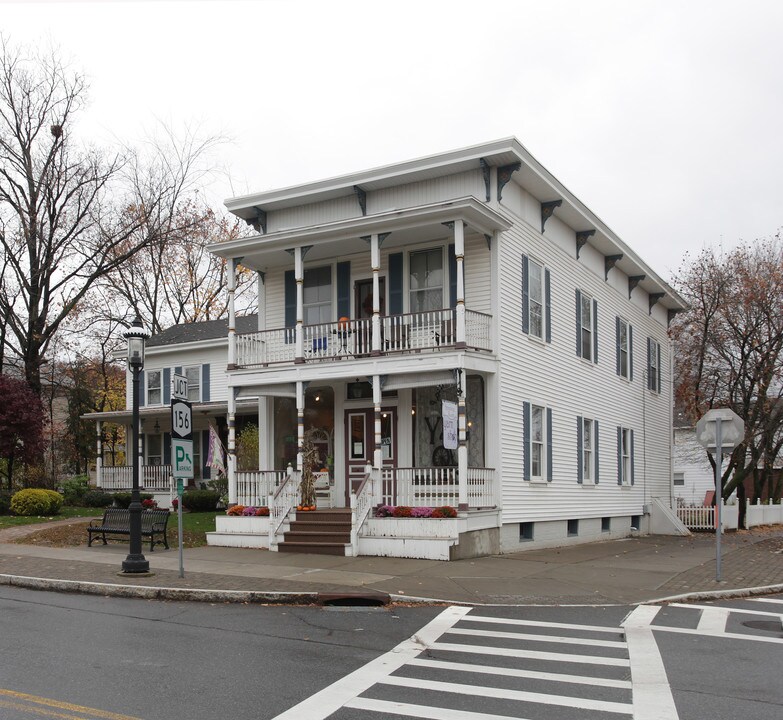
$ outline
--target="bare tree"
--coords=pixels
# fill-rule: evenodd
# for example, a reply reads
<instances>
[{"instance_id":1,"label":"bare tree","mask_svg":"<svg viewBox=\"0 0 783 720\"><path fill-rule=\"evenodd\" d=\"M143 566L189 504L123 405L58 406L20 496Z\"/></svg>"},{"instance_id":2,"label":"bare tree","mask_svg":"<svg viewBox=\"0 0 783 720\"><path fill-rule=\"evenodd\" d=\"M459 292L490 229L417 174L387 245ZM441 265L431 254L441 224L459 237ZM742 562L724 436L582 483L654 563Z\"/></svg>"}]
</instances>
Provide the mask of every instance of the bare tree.
<instances>
[{"instance_id":1,"label":"bare tree","mask_svg":"<svg viewBox=\"0 0 783 720\"><path fill-rule=\"evenodd\" d=\"M19 357L28 383L38 395L41 389L41 365L61 324L100 278L118 267L151 241L143 229L148 218L156 215L174 190L167 178L148 178L142 194L137 193L135 199L122 195L115 184L127 160L122 154L104 154L94 149L79 147L72 131L85 102L86 86L83 77L64 66L55 53L25 55L0 39L0 266L3 270L0 312L6 321L5 353Z\"/></svg>"},{"instance_id":2,"label":"bare tree","mask_svg":"<svg viewBox=\"0 0 783 720\"><path fill-rule=\"evenodd\" d=\"M677 318L672 327L677 377L676 396L678 405L694 423L710 407L730 407L743 418L746 428L745 440L733 451L723 474L723 492L725 499L736 489L741 500L745 497L745 478L753 476L755 496L771 481L774 462L783 444L783 245L779 233L775 238L742 246L723 256L710 249L704 251L692 262L687 262L675 281L677 288L690 303L691 311Z\"/></svg>"}]
</instances>

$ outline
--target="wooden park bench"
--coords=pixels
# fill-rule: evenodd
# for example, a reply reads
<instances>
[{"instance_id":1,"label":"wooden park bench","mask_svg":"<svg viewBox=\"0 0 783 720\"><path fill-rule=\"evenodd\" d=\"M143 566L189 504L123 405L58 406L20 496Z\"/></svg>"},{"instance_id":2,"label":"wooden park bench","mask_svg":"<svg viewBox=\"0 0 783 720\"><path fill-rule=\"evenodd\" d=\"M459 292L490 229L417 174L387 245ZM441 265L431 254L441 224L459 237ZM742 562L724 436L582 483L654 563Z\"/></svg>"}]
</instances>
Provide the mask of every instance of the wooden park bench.
<instances>
[{"instance_id":1,"label":"wooden park bench","mask_svg":"<svg viewBox=\"0 0 783 720\"><path fill-rule=\"evenodd\" d=\"M95 535L100 536L105 546L107 543L107 535L118 535L126 537L130 535L130 509L118 508L106 508L100 521L91 521L88 527L88 547L90 547ZM141 510L141 536L150 538L150 551L154 551L154 544L162 544L169 550L167 538L167 522L170 514L168 510ZM162 537L162 540L155 540L156 536Z\"/></svg>"}]
</instances>

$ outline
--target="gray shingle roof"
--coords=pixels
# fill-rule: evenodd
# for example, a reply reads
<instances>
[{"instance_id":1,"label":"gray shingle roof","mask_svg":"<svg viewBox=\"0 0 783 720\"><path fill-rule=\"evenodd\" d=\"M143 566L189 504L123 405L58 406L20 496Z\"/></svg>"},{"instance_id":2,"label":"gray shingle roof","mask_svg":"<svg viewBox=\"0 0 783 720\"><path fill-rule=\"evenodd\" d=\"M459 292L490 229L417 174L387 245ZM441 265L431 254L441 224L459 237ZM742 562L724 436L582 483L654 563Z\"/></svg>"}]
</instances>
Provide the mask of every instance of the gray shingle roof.
<instances>
[{"instance_id":1,"label":"gray shingle roof","mask_svg":"<svg viewBox=\"0 0 783 720\"><path fill-rule=\"evenodd\" d=\"M198 342L228 337L228 319L224 318L219 320L190 323L175 325L152 337L147 342L147 347L160 347L185 343ZM236 329L238 333L254 332L258 327L258 317L256 313L251 315L240 316L236 317Z\"/></svg>"}]
</instances>

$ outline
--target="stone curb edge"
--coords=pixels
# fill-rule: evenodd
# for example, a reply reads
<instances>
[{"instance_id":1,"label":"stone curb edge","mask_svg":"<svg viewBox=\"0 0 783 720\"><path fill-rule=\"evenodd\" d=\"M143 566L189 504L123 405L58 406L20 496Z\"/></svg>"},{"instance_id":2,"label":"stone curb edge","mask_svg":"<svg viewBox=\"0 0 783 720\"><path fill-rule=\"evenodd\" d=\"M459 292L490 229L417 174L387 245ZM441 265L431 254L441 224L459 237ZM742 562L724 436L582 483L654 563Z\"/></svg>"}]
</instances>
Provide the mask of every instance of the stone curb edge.
<instances>
[{"instance_id":1,"label":"stone curb edge","mask_svg":"<svg viewBox=\"0 0 783 720\"><path fill-rule=\"evenodd\" d=\"M263 591L217 590L126 585L21 576L0 574L0 584L36 590L86 594L140 599L203 602L303 605L316 604L321 593L313 591ZM629 603L631 605L738 598L783 592L783 584L765 586L709 591L700 591ZM521 604L472 602L389 594L391 601L397 603L442 604L461 606L501 606L516 607ZM609 605L625 605L626 603L609 603Z\"/></svg>"}]
</instances>

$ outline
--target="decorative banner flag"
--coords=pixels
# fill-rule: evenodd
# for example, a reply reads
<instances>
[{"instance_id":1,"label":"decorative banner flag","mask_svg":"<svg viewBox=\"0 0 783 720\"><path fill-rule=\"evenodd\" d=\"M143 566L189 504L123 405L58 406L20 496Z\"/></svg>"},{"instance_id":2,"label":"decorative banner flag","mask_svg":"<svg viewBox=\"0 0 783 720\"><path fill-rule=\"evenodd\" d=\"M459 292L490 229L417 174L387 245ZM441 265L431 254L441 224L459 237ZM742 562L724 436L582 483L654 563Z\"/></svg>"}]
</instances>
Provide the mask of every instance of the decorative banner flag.
<instances>
[{"instance_id":1,"label":"decorative banner flag","mask_svg":"<svg viewBox=\"0 0 783 720\"><path fill-rule=\"evenodd\" d=\"M451 401L443 400L442 405L443 433L443 446L448 450L458 449L458 404Z\"/></svg>"},{"instance_id":2,"label":"decorative banner flag","mask_svg":"<svg viewBox=\"0 0 783 720\"><path fill-rule=\"evenodd\" d=\"M207 457L207 466L215 470L218 475L226 475L225 460L224 449L218 434L214 426L210 423L209 428L209 441Z\"/></svg>"}]
</instances>

